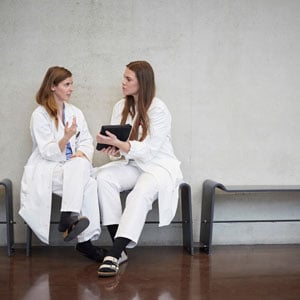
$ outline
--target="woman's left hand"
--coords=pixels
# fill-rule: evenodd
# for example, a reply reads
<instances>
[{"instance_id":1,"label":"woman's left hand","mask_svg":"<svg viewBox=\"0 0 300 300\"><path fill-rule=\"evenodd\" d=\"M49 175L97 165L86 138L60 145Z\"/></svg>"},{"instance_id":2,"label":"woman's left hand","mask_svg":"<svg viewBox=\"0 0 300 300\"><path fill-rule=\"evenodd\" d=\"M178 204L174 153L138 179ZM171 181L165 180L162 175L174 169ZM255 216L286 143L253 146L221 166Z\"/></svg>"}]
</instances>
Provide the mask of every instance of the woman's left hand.
<instances>
[{"instance_id":1,"label":"woman's left hand","mask_svg":"<svg viewBox=\"0 0 300 300\"><path fill-rule=\"evenodd\" d=\"M99 133L96 136L97 143L110 145L112 146L116 146L116 145L119 141L117 137L115 135L108 131L104 132L108 135L103 135Z\"/></svg>"}]
</instances>

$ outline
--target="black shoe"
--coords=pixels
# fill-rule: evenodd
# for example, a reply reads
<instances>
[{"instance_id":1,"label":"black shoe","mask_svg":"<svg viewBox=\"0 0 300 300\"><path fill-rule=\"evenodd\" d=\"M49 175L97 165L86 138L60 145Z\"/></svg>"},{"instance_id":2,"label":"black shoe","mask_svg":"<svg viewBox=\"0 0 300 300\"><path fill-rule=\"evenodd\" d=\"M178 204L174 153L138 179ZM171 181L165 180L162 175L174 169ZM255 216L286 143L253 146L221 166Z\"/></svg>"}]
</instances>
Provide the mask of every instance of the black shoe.
<instances>
[{"instance_id":1,"label":"black shoe","mask_svg":"<svg viewBox=\"0 0 300 300\"><path fill-rule=\"evenodd\" d=\"M87 246L82 244L85 244L83 243L77 243L76 247L77 248L75 249L88 258L97 262L102 262L108 251L106 249L99 247L95 246L90 243L91 244Z\"/></svg>"},{"instance_id":2,"label":"black shoe","mask_svg":"<svg viewBox=\"0 0 300 300\"><path fill-rule=\"evenodd\" d=\"M81 233L89 226L89 222L88 218L84 217L81 217L81 218L77 220L71 224L69 226L63 233L64 241L68 242L72 240L78 236Z\"/></svg>"}]
</instances>

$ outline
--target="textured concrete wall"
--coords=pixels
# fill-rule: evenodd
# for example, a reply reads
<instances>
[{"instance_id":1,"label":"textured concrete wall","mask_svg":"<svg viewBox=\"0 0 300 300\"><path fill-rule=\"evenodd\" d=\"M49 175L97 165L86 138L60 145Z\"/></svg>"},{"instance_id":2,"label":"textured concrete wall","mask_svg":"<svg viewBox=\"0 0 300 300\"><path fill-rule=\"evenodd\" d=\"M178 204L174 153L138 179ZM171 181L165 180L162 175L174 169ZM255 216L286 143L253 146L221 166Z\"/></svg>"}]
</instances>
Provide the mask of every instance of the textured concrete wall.
<instances>
[{"instance_id":1,"label":"textured concrete wall","mask_svg":"<svg viewBox=\"0 0 300 300\"><path fill-rule=\"evenodd\" d=\"M72 102L81 108L87 117L91 132L95 136L101 124L108 122L113 104L121 97L120 85L125 65L132 60L146 59L154 66L157 82L157 95L166 102L173 115L173 140L177 156L181 160L185 179L191 184L193 193L193 212L195 241L199 239L201 192L203 179L210 178L229 184L300 184L299 118L300 112L299 89L300 67L300 2L296 0L212 1L197 0L181 1L136 0L120 1L81 0L73 1L62 0L40 1L34 0L20 1L0 0L0 51L1 65L0 72L1 94L0 178L9 177L13 180L16 242L24 243L24 223L18 215L20 182L24 165L31 151L29 124L30 115L35 106L34 96L48 67L54 65L63 65L73 72L75 87ZM214 239L216 243L279 242L299 242L299 224L279 224L282 238L274 237L279 225L249 224L236 229L229 226L216 227ZM146 243L180 240L180 232L177 227L159 231L147 228L141 242ZM240 217L246 213L243 208L236 206L234 200L226 199ZM254 230L266 233L262 238L247 237L247 233ZM107 160L96 153L94 160L95 165L103 164ZM5 244L5 227L0 225L1 244ZM254 217L261 210L250 200ZM299 211L299 203L288 207L289 212ZM219 218L226 218L226 210L218 209ZM273 194L259 200L265 203L274 198ZM282 195L280 202L295 197L292 195ZM240 194L239 199L247 201L248 197ZM1 201L4 194L0 191Z\"/></svg>"}]
</instances>

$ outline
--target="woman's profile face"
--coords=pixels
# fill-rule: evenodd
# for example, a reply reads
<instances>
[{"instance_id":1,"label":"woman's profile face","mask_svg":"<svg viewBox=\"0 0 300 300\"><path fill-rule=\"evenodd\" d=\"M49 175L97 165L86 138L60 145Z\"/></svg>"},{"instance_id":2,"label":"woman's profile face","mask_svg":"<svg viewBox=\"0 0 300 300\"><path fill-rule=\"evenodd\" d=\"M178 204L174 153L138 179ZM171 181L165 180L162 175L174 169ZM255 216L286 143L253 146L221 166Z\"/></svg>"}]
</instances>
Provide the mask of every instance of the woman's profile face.
<instances>
[{"instance_id":1,"label":"woman's profile face","mask_svg":"<svg viewBox=\"0 0 300 300\"><path fill-rule=\"evenodd\" d=\"M139 84L136 75L133 71L128 68L126 68L124 73L122 83L122 87L123 95L126 96L132 96L135 98L137 98L139 89Z\"/></svg>"},{"instance_id":2,"label":"woman's profile face","mask_svg":"<svg viewBox=\"0 0 300 300\"><path fill-rule=\"evenodd\" d=\"M70 98L73 91L73 81L72 77L69 77L62 81L57 85L53 85L51 89L52 89L54 97L56 101L68 101Z\"/></svg>"}]
</instances>

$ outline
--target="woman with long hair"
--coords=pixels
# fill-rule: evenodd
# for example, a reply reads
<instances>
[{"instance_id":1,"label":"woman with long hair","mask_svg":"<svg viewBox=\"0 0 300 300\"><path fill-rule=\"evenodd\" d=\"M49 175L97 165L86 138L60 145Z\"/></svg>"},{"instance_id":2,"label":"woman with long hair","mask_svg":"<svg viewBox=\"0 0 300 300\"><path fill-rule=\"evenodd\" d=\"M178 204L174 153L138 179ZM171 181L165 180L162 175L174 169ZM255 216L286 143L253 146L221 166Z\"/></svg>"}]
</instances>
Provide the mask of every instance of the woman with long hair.
<instances>
[{"instance_id":1,"label":"woman with long hair","mask_svg":"<svg viewBox=\"0 0 300 300\"><path fill-rule=\"evenodd\" d=\"M25 166L21 184L21 205L19 213L41 241L49 244L49 238L52 192L62 197L60 221L57 229L63 233L64 241L68 242L77 237L78 241L76 249L89 258L101 262L105 254L104 250L93 245L90 241L98 239L100 232L100 221L96 179L91 178L91 163L94 149L93 141L83 114L78 108L69 103L73 88L72 73L64 67L55 66L49 68L36 95L38 106L32 113L30 124L30 130L33 144L32 153Z\"/></svg>"},{"instance_id":2,"label":"woman with long hair","mask_svg":"<svg viewBox=\"0 0 300 300\"><path fill-rule=\"evenodd\" d=\"M99 133L96 137L98 143L110 145L100 151L113 157L113 161L97 169L96 173L98 185L98 194L103 225L106 225L113 241L113 245L104 259L98 270L98 276L103 277L113 276L118 273L119 265L128 260L126 248L132 248L137 244L145 222L147 214L152 208L152 203L158 198L160 226L169 225L176 212L178 201L178 188L182 178L180 163L174 153L171 141L171 115L164 102L155 96L155 82L153 69L147 61L133 61L126 66L122 83L122 87L124 98L117 102L114 106L110 124L132 124L132 130L128 140L124 141L119 140L113 133L106 132L107 136ZM123 212L119 192L131 190L126 199L126 204Z\"/></svg>"}]
</instances>

